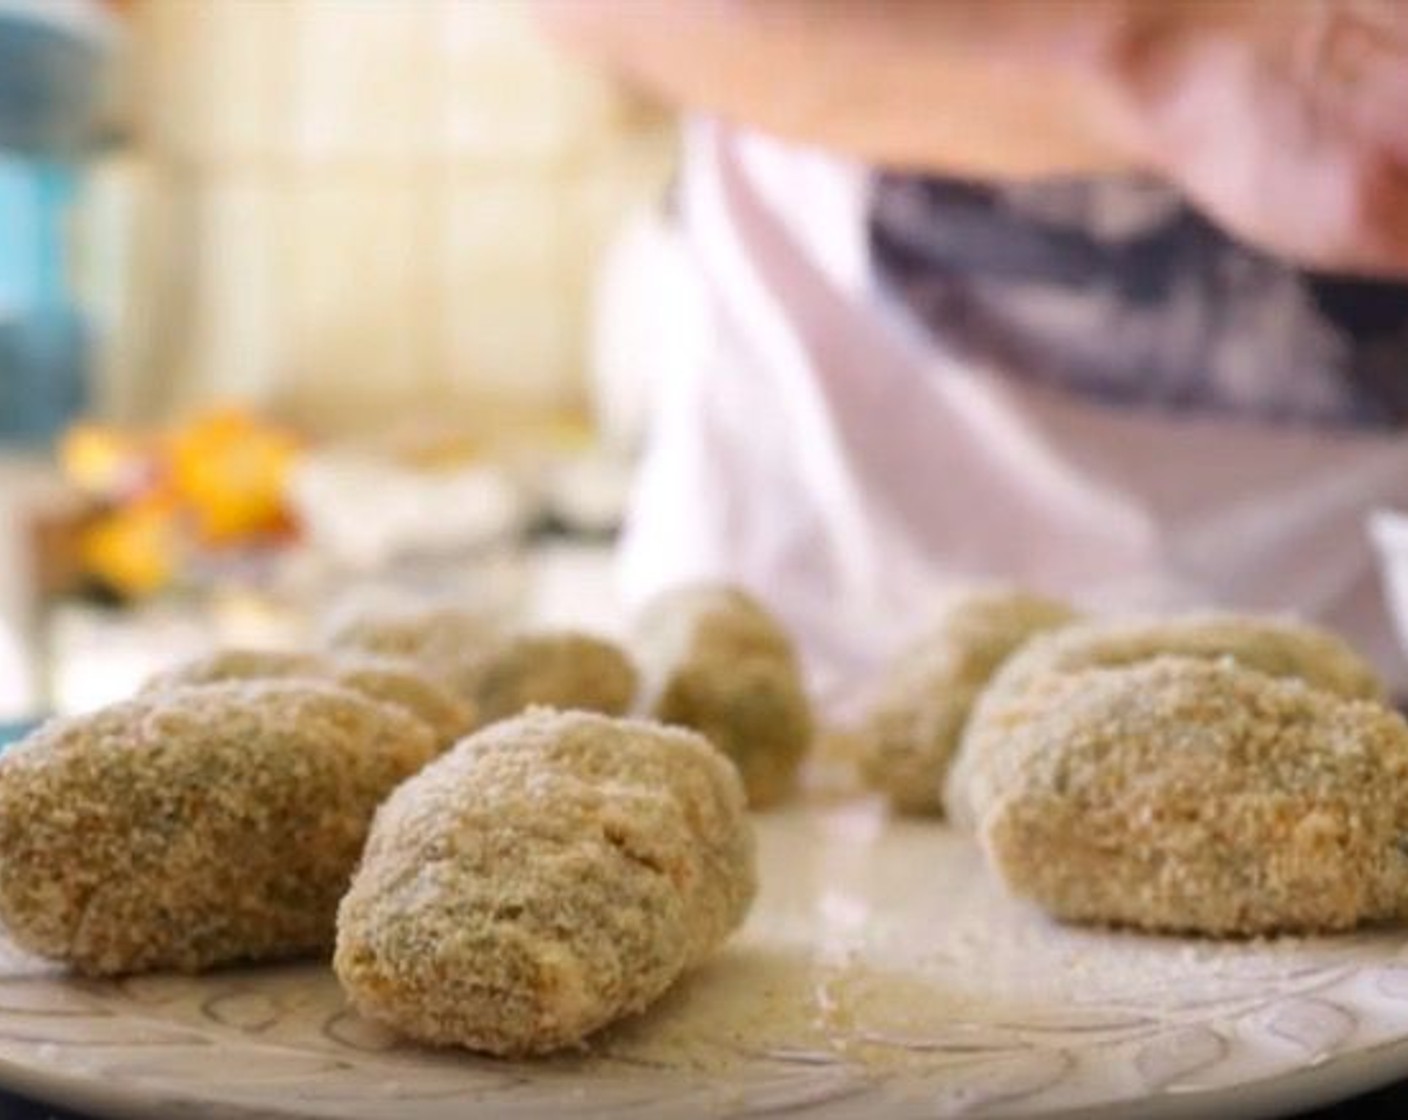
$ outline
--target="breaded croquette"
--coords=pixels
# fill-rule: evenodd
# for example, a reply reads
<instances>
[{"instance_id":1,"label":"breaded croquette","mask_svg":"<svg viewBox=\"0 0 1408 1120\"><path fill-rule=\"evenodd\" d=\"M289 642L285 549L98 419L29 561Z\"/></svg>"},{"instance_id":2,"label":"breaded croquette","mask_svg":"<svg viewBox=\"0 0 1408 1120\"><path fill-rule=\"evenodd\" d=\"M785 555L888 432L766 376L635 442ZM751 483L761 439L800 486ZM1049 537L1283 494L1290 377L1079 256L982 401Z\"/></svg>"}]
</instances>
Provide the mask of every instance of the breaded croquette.
<instances>
[{"instance_id":1,"label":"breaded croquette","mask_svg":"<svg viewBox=\"0 0 1408 1120\"><path fill-rule=\"evenodd\" d=\"M474 708L409 660L368 655L256 650L233 648L212 653L155 676L144 685L142 692L168 691L172 688L241 680L320 680L344 686L377 701L397 704L423 721L435 735L442 750L478 726Z\"/></svg>"},{"instance_id":2,"label":"breaded croquette","mask_svg":"<svg viewBox=\"0 0 1408 1120\"><path fill-rule=\"evenodd\" d=\"M1408 916L1408 727L1400 715L1372 701L1349 700L1291 677L1278 679L1234 661L1163 657L1128 666L1045 673L1006 708L1008 768L982 819L981 838L993 866L1009 888L1065 920L1216 936L1325 932Z\"/></svg>"},{"instance_id":3,"label":"breaded croquette","mask_svg":"<svg viewBox=\"0 0 1408 1120\"><path fill-rule=\"evenodd\" d=\"M260 960L323 952L331 945L336 907L358 859L374 810L387 794L432 757L435 744L426 725L402 709L333 685L301 681L215 683L150 693L85 716L53 720L0 757L0 918L18 945L93 975L107 975L167 968L194 972L227 962Z\"/></svg>"},{"instance_id":4,"label":"breaded croquette","mask_svg":"<svg viewBox=\"0 0 1408 1120\"><path fill-rule=\"evenodd\" d=\"M1069 624L1077 615L1063 603L1015 588L983 587L954 593L943 600L925 633L897 657L884 674L860 732L861 769L871 787L884 793L895 808L908 813L941 813L943 782L974 702L1002 663L1034 634Z\"/></svg>"},{"instance_id":5,"label":"breaded croquette","mask_svg":"<svg viewBox=\"0 0 1408 1120\"><path fill-rule=\"evenodd\" d=\"M396 791L378 813L363 861L339 912L335 969L354 1007L414 1039L506 1055L536 1054L575 1045L604 1025L648 1006L685 970L701 962L743 921L756 889L754 845L737 772L708 742L690 732L585 713L535 710L472 735Z\"/></svg>"},{"instance_id":6,"label":"breaded croquette","mask_svg":"<svg viewBox=\"0 0 1408 1120\"><path fill-rule=\"evenodd\" d=\"M757 601L739 589L722 585L689 585L663 593L643 609L635 626L634 645L649 681L646 707L650 715L665 723L697 730L731 759L739 768L751 807L763 807L784 799L795 787L798 771L814 734L813 717L797 657L786 632Z\"/></svg>"},{"instance_id":7,"label":"breaded croquette","mask_svg":"<svg viewBox=\"0 0 1408 1120\"><path fill-rule=\"evenodd\" d=\"M1164 654L1211 660L1229 659L1275 677L1296 678L1337 695L1353 699L1380 699L1384 688L1371 667L1336 635L1290 618L1211 612L1167 617L1136 617L1079 623L1033 638L1003 665L974 706L947 777L944 800L949 819L964 828L977 828L989 790L1004 768L1005 711L1033 681L1050 672L1135 664Z\"/></svg>"}]
</instances>

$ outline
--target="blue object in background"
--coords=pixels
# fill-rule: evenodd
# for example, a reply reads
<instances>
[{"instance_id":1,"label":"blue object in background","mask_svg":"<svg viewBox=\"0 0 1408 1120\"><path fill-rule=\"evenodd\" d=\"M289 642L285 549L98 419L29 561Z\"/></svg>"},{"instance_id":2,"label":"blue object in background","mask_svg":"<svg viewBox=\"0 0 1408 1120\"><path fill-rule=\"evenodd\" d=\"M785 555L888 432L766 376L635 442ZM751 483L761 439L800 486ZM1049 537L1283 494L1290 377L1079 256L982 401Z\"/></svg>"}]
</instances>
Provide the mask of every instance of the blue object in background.
<instances>
[{"instance_id":1,"label":"blue object in background","mask_svg":"<svg viewBox=\"0 0 1408 1120\"><path fill-rule=\"evenodd\" d=\"M0 441L21 442L43 441L61 429L85 404L88 349L83 318L72 297L67 272L67 216L76 193L77 173L69 163L45 158L30 158L0 153Z\"/></svg>"},{"instance_id":2,"label":"blue object in background","mask_svg":"<svg viewBox=\"0 0 1408 1120\"><path fill-rule=\"evenodd\" d=\"M95 7L78 0L11 0L0 4L0 442L43 443L64 427L85 405L90 346L84 318L73 293L69 270L72 208L79 188L82 157L91 142L105 45Z\"/></svg>"},{"instance_id":3,"label":"blue object in background","mask_svg":"<svg viewBox=\"0 0 1408 1120\"><path fill-rule=\"evenodd\" d=\"M39 725L39 721L27 721L19 723L10 723L0 722L0 755L7 747L25 737Z\"/></svg>"}]
</instances>

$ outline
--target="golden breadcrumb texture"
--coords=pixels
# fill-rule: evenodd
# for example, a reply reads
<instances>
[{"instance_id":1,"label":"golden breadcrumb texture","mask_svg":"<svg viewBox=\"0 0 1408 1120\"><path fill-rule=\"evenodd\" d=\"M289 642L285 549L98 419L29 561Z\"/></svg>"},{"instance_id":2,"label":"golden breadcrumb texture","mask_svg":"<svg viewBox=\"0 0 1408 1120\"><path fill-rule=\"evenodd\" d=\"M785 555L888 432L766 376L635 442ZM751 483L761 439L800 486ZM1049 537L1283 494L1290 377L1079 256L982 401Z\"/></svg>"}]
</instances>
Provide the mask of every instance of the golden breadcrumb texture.
<instances>
[{"instance_id":1,"label":"golden breadcrumb texture","mask_svg":"<svg viewBox=\"0 0 1408 1120\"><path fill-rule=\"evenodd\" d=\"M396 785L427 762L435 746L426 726L401 710L333 685L299 682L231 682L148 694L87 716L52 721L0 757L0 918L20 946L95 976L170 969L194 972L227 962L276 958L325 951L333 941L335 909L358 859L375 808Z\"/></svg>"},{"instance_id":2,"label":"golden breadcrumb texture","mask_svg":"<svg viewBox=\"0 0 1408 1120\"><path fill-rule=\"evenodd\" d=\"M701 962L743 921L756 891L754 842L737 773L707 742L693 733L594 714L537 709L472 735L400 788L378 812L363 860L339 911L335 971L357 1010L414 1039L504 1055L538 1054L576 1045L598 1028L650 1005L685 970Z\"/></svg>"},{"instance_id":3,"label":"golden breadcrumb texture","mask_svg":"<svg viewBox=\"0 0 1408 1120\"><path fill-rule=\"evenodd\" d=\"M500 636L498 627L479 613L451 607L431 607L414 610L372 611L353 615L333 625L324 640L330 649L412 660L441 680L456 687L467 666L477 660Z\"/></svg>"},{"instance_id":4,"label":"golden breadcrumb texture","mask_svg":"<svg viewBox=\"0 0 1408 1120\"><path fill-rule=\"evenodd\" d=\"M1140 617L1082 622L1033 638L1001 667L974 706L947 779L944 798L950 820L966 828L974 828L982 813L980 802L1003 766L1004 708L1017 700L1032 681L1049 672L1130 665L1165 654L1212 660L1227 658L1274 677L1294 678L1348 699L1380 700L1384 688L1371 666L1337 636L1311 625L1282 617L1209 612L1169 617Z\"/></svg>"},{"instance_id":5,"label":"golden breadcrumb texture","mask_svg":"<svg viewBox=\"0 0 1408 1120\"><path fill-rule=\"evenodd\" d=\"M896 658L883 675L860 732L862 772L872 788L883 792L898 811L913 813L940 813L944 779L974 702L999 666L1034 634L1069 624L1077 614L1066 604L1016 588L980 587L946 596L924 634Z\"/></svg>"},{"instance_id":6,"label":"golden breadcrumb texture","mask_svg":"<svg viewBox=\"0 0 1408 1120\"><path fill-rule=\"evenodd\" d=\"M626 652L605 639L572 631L548 631L507 636L490 645L479 657L465 664L457 679L460 691L476 706L483 724L516 716L534 705L620 716L630 710L638 687L638 675Z\"/></svg>"},{"instance_id":7,"label":"golden breadcrumb texture","mask_svg":"<svg viewBox=\"0 0 1408 1120\"><path fill-rule=\"evenodd\" d=\"M473 706L412 661L402 658L352 654L255 650L234 648L215 652L153 677L142 689L145 694L179 687L243 680L319 680L347 687L373 700L399 705L430 727L442 751L478 726Z\"/></svg>"},{"instance_id":8,"label":"golden breadcrumb texture","mask_svg":"<svg viewBox=\"0 0 1408 1120\"><path fill-rule=\"evenodd\" d=\"M1347 700L1293 678L1278 679L1233 662L1167 656L1126 667L1044 675L1008 711L1009 749L1013 765L982 823L981 838L993 866L1011 889L1065 920L1222 936L1333 931L1408 915L1408 727L1399 715L1373 702Z\"/></svg>"},{"instance_id":9,"label":"golden breadcrumb texture","mask_svg":"<svg viewBox=\"0 0 1408 1120\"><path fill-rule=\"evenodd\" d=\"M757 601L739 589L723 585L687 585L661 594L642 611L635 626L634 643L649 678L646 706L654 719L700 732L738 765L750 805L761 808L784 799L795 788L798 772L814 735L814 719L795 650L785 630Z\"/></svg>"}]
</instances>

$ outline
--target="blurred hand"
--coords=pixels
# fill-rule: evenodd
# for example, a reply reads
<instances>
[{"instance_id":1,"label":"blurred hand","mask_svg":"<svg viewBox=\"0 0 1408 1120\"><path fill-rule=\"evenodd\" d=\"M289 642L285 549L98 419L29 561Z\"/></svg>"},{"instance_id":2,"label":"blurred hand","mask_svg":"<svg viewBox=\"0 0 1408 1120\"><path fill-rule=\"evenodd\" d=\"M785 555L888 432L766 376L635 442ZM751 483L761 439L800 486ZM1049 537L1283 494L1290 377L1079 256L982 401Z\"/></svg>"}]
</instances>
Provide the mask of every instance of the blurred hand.
<instances>
[{"instance_id":1,"label":"blurred hand","mask_svg":"<svg viewBox=\"0 0 1408 1120\"><path fill-rule=\"evenodd\" d=\"M1125 105L1128 141L1143 162L1181 186L1193 201L1233 233L1311 268L1370 274L1408 274L1408 3L1403 0L1179 0L1150 0L1139 10L1117 56L1118 86Z\"/></svg>"}]
</instances>

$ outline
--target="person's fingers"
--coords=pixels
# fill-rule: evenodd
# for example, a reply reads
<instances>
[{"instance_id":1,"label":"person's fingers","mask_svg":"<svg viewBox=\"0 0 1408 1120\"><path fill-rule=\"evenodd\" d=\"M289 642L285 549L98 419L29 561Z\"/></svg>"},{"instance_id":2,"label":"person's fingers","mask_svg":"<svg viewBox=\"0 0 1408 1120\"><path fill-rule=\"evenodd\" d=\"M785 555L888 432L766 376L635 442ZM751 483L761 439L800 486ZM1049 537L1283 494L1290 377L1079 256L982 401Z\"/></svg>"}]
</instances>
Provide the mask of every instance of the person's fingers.
<instances>
[{"instance_id":1,"label":"person's fingers","mask_svg":"<svg viewBox=\"0 0 1408 1120\"><path fill-rule=\"evenodd\" d=\"M1301 40L1303 86L1332 119L1339 118L1372 143L1382 143L1408 159L1408 4L1398 0L1345 0L1317 6Z\"/></svg>"},{"instance_id":2,"label":"person's fingers","mask_svg":"<svg viewBox=\"0 0 1408 1120\"><path fill-rule=\"evenodd\" d=\"M1408 276L1408 0L1266 0L1262 20L1235 34L1196 39L1157 74L1159 80L1132 88L1153 165L1228 233L1302 266L1363 274Z\"/></svg>"},{"instance_id":3,"label":"person's fingers","mask_svg":"<svg viewBox=\"0 0 1408 1120\"><path fill-rule=\"evenodd\" d=\"M1379 151L1364 160L1357 182L1356 210L1348 246L1351 265L1368 273L1408 276L1408 156L1400 158L1394 153Z\"/></svg>"},{"instance_id":4,"label":"person's fingers","mask_svg":"<svg viewBox=\"0 0 1408 1120\"><path fill-rule=\"evenodd\" d=\"M1384 147L1397 158L1408 164L1408 51L1391 57L1381 57L1365 64L1352 85L1338 87L1333 94L1347 127L1363 137L1367 143Z\"/></svg>"},{"instance_id":5,"label":"person's fingers","mask_svg":"<svg viewBox=\"0 0 1408 1120\"><path fill-rule=\"evenodd\" d=\"M1306 268L1370 276L1408 277L1408 161L1398 160L1381 148L1373 149L1345 141L1313 149L1287 145L1278 152L1273 145L1249 147L1244 159L1220 158L1203 163L1200 174L1180 180L1185 193L1209 218L1240 239Z\"/></svg>"},{"instance_id":6,"label":"person's fingers","mask_svg":"<svg viewBox=\"0 0 1408 1120\"><path fill-rule=\"evenodd\" d=\"M1303 195L1292 180L1278 194L1273 211L1280 214L1280 229L1291 237L1302 263L1321 269L1370 276L1408 277L1408 162L1398 160L1382 148L1346 147L1337 160L1329 160L1314 172L1306 169Z\"/></svg>"}]
</instances>

